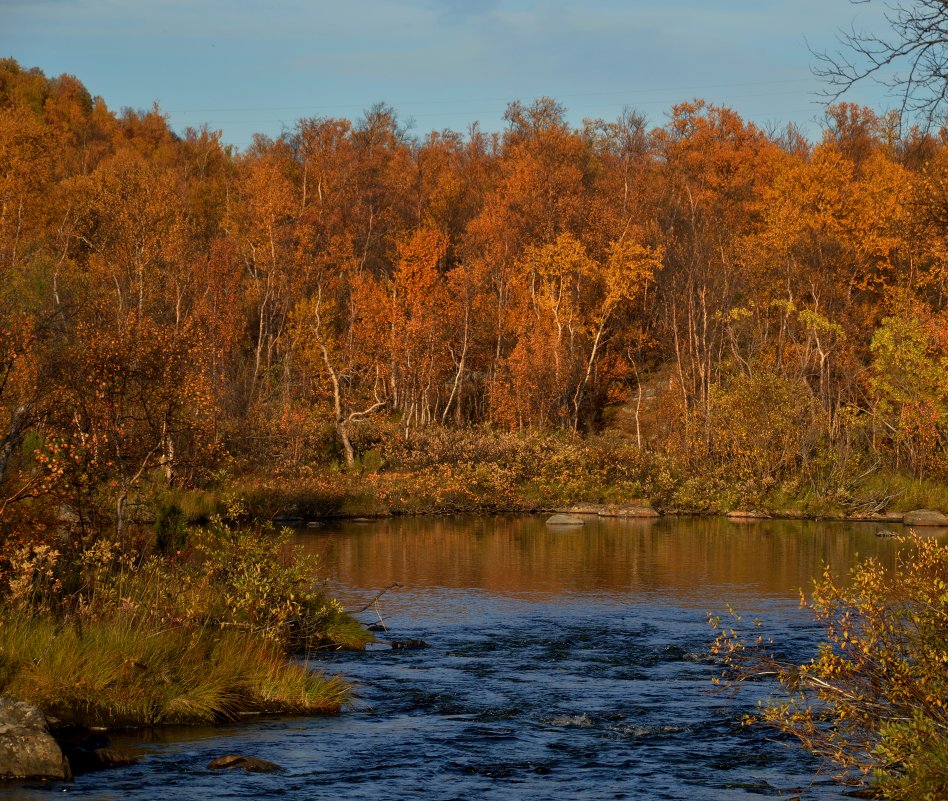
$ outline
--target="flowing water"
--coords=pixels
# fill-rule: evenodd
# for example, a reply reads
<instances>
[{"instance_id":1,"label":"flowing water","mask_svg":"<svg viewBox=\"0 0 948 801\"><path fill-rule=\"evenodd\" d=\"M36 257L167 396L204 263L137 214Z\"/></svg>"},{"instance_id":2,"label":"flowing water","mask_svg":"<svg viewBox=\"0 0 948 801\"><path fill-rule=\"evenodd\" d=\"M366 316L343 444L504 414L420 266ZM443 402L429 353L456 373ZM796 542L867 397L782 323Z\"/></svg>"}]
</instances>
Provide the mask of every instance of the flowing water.
<instances>
[{"instance_id":1,"label":"flowing water","mask_svg":"<svg viewBox=\"0 0 948 801\"><path fill-rule=\"evenodd\" d=\"M540 517L472 518L456 517L347 522L298 533L298 542L318 559L335 592L349 608L361 608L382 589L398 583L359 616L368 623L383 621L382 643L361 653L314 658L313 668L345 674L358 685L355 706L337 717L256 720L226 727L164 731L147 741L119 738L116 745L145 755L140 766L80 777L73 785L14 791L13 798L47 797L51 791L92 799L432 799L689 799L843 799L846 788L797 746L771 732L741 725L741 717L774 687L759 682L737 697L713 692L711 680L720 670L708 657L708 613L723 613L729 604L749 618L759 617L787 656L801 661L813 655L820 631L799 605L799 595L827 563L841 575L865 555L892 562L895 543L876 536L879 525L777 521L738 523L717 519L663 518L655 522L591 520L582 528L548 529ZM272 775L212 772L206 763L226 753L243 753L274 761L286 770ZM383 641L421 639L431 646L420 650L393 650Z\"/></svg>"}]
</instances>

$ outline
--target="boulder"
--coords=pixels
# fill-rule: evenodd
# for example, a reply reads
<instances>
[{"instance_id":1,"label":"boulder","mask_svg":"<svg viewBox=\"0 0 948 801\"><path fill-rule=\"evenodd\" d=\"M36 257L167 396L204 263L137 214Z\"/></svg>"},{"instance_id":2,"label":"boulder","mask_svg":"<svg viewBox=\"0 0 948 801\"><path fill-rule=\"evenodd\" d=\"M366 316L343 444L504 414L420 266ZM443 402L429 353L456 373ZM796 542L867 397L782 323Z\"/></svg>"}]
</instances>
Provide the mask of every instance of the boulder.
<instances>
[{"instance_id":1,"label":"boulder","mask_svg":"<svg viewBox=\"0 0 948 801\"><path fill-rule=\"evenodd\" d=\"M242 770L247 772L264 773L271 773L283 770L281 766L269 761L253 757L242 755L227 755L213 760L209 763L207 767L212 770Z\"/></svg>"},{"instance_id":2,"label":"boulder","mask_svg":"<svg viewBox=\"0 0 948 801\"><path fill-rule=\"evenodd\" d=\"M944 527L948 526L948 516L937 510L921 509L906 512L903 516L903 523L908 526L917 527Z\"/></svg>"},{"instance_id":3,"label":"boulder","mask_svg":"<svg viewBox=\"0 0 948 801\"><path fill-rule=\"evenodd\" d=\"M41 778L59 780L71 779L69 765L58 745L50 733L44 714L34 706L10 698L0 697L0 778Z\"/></svg>"},{"instance_id":4,"label":"boulder","mask_svg":"<svg viewBox=\"0 0 948 801\"><path fill-rule=\"evenodd\" d=\"M618 505L605 507L597 513L602 517L625 518L656 518L660 516L658 512L650 506L640 505Z\"/></svg>"},{"instance_id":5,"label":"boulder","mask_svg":"<svg viewBox=\"0 0 948 801\"><path fill-rule=\"evenodd\" d=\"M585 521L582 518L575 515L567 514L555 514L546 519L546 525L554 527L569 526L581 526L585 525Z\"/></svg>"}]
</instances>

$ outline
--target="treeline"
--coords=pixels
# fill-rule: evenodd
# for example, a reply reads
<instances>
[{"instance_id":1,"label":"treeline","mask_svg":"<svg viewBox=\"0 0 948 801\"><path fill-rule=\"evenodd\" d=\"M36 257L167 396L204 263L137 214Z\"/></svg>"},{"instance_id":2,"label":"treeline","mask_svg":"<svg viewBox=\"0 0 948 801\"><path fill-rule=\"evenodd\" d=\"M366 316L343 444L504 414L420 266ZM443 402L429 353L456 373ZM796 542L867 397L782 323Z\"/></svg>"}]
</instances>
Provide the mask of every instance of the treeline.
<instances>
[{"instance_id":1,"label":"treeline","mask_svg":"<svg viewBox=\"0 0 948 801\"><path fill-rule=\"evenodd\" d=\"M846 104L829 109L821 142L811 143L792 128L766 133L729 110L697 101L679 104L657 128L633 112L571 128L555 100L509 104L505 131L412 135L387 105L374 106L360 120L309 117L276 139L261 136L239 153L206 128L175 134L159 110L113 112L72 76L49 77L5 59L0 66L0 519L17 526L18 509L68 508L84 527L107 519L121 529L136 489L144 480L183 484L207 481L222 467L269 469L352 463L374 437L403 437L434 426L599 432L624 405L628 435L640 448L663 452L691 469L721 469L764 488L804 475L827 490L880 465L932 478L948 475L948 135L898 129L898 119Z\"/></svg>"}]
</instances>

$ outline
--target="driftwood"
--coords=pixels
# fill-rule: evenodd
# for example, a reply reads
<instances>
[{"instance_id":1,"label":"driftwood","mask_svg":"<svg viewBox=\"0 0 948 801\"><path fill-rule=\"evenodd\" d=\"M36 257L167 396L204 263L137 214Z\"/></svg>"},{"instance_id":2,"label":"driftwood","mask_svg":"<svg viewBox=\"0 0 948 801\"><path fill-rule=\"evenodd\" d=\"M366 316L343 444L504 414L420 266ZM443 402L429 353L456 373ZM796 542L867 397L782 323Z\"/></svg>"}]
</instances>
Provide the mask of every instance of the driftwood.
<instances>
[{"instance_id":1,"label":"driftwood","mask_svg":"<svg viewBox=\"0 0 948 801\"><path fill-rule=\"evenodd\" d=\"M388 631L378 606L379 599L387 592L392 589L403 588L401 584L396 582L381 590L367 603L363 607L353 610L346 610L348 614L358 614L372 608L375 612L378 618L378 623L368 626L370 631Z\"/></svg>"}]
</instances>

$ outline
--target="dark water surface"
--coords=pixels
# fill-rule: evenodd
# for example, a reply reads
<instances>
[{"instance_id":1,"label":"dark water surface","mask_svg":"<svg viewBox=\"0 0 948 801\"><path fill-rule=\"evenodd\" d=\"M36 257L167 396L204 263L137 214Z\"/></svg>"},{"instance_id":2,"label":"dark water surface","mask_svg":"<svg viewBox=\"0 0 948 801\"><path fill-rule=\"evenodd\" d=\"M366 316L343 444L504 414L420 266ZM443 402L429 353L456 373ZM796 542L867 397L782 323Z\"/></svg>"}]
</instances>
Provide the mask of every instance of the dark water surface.
<instances>
[{"instance_id":1,"label":"dark water surface","mask_svg":"<svg viewBox=\"0 0 948 801\"><path fill-rule=\"evenodd\" d=\"M894 542L876 536L878 525L774 521L734 523L725 520L664 518L655 522L591 521L581 529L548 529L540 517L413 519L342 523L297 535L306 550L319 556L323 573L349 608L361 607L381 589L399 582L361 617L368 622L384 619L387 639L425 639L430 649L398 652L379 645L364 653L332 655L311 662L316 669L344 673L358 685L355 708L333 718L257 720L237 726L162 732L150 741L116 741L145 755L141 766L79 778L73 785L14 793L20 800L64 792L89 799L409 799L727 799L842 799L844 790L798 747L765 731L740 726L741 716L772 687L761 682L736 699L710 691L718 668L705 656L711 636L706 617L731 605L748 617L759 616L790 657L802 660L812 655L820 632L799 605L799 590L808 588L825 563L843 574L862 556L893 560ZM275 761L286 769L276 776L208 772L208 761L227 753L243 753Z\"/></svg>"}]
</instances>

